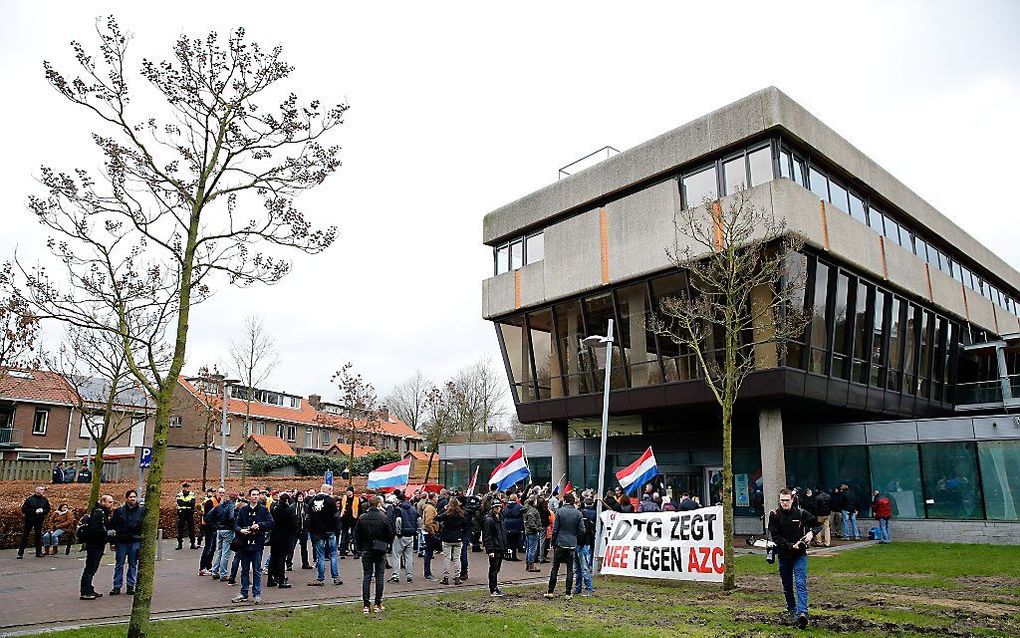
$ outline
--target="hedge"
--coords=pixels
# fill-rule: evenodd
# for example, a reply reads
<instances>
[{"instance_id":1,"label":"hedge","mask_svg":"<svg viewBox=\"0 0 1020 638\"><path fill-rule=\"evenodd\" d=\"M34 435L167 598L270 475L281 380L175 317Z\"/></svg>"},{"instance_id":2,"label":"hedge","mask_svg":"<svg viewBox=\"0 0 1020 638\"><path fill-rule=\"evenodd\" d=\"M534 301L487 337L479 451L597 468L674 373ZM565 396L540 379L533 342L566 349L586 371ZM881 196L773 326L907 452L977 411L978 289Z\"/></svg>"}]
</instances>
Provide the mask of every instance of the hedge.
<instances>
[{"instance_id":1,"label":"hedge","mask_svg":"<svg viewBox=\"0 0 1020 638\"><path fill-rule=\"evenodd\" d=\"M335 476L340 476L348 467L347 457L343 456L332 457L319 454L299 454L295 456L273 455L256 455L246 459L248 472L254 476L264 476L277 469L293 466L297 476L324 476L327 469L332 469ZM400 454L394 450L382 450L355 459L353 468L355 476L367 476L368 472L380 466L400 459Z\"/></svg>"}]
</instances>

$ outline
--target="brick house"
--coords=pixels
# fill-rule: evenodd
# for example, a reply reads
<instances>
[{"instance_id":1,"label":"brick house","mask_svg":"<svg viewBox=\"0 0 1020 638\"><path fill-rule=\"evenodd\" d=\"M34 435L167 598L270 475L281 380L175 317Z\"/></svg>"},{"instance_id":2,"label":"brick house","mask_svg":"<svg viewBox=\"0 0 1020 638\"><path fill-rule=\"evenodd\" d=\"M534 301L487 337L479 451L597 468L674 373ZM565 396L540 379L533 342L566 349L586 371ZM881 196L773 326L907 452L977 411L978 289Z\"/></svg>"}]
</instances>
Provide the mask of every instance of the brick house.
<instances>
[{"instance_id":1,"label":"brick house","mask_svg":"<svg viewBox=\"0 0 1020 638\"><path fill-rule=\"evenodd\" d=\"M251 391L241 386L229 386L226 437L226 448L237 464L237 453L251 435L277 437L297 453L325 453L339 442L341 449L349 443L348 419L339 405L323 403L317 394L306 398L292 394L256 388ZM201 456L205 440L218 455L222 442L220 409L222 386L213 381L181 377L175 390L170 421L166 470L170 476L195 477L201 475ZM402 454L421 447L423 439L412 429L386 411L380 411L376 425L368 429L365 419L355 419L356 445L395 450ZM250 423L247 432L244 427L247 401L250 395ZM210 466L219 468L217 459L210 459Z\"/></svg>"},{"instance_id":2,"label":"brick house","mask_svg":"<svg viewBox=\"0 0 1020 638\"><path fill-rule=\"evenodd\" d=\"M0 458L7 460L41 460L51 462L84 460L94 455L95 445L89 430L89 422L95 432L103 418L102 400L109 386L96 379L75 379L73 384L57 372L38 370L10 370L0 380ZM132 469L139 447L152 444L153 410L146 396L133 387L119 393L113 418L123 424L124 432L109 444L104 454L105 467L104 474L114 478ZM128 424L119 419L130 419Z\"/></svg>"}]
</instances>

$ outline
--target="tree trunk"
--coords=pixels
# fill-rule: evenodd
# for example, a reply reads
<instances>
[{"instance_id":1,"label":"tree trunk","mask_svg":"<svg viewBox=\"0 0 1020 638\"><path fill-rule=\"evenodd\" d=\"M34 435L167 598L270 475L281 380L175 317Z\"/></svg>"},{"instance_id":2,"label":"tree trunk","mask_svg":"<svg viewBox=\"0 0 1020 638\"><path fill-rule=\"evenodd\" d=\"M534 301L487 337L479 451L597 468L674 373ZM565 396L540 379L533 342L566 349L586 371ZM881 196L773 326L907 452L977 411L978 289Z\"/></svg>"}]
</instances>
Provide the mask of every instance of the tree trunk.
<instances>
[{"instance_id":1,"label":"tree trunk","mask_svg":"<svg viewBox=\"0 0 1020 638\"><path fill-rule=\"evenodd\" d=\"M90 494L87 511L91 512L100 498L103 462L103 457L107 445L105 441L96 440L96 452L93 458L93 469Z\"/></svg>"},{"instance_id":2,"label":"tree trunk","mask_svg":"<svg viewBox=\"0 0 1020 638\"><path fill-rule=\"evenodd\" d=\"M247 439L251 434L250 415L251 401L249 396L246 402L245 424L243 433L241 451L241 487L246 486L247 473L246 462L246 445ZM252 393L250 386L248 389L248 396Z\"/></svg>"},{"instance_id":3,"label":"tree trunk","mask_svg":"<svg viewBox=\"0 0 1020 638\"><path fill-rule=\"evenodd\" d=\"M435 455L435 450L431 450L430 453L424 479L423 478L423 483L428 483L428 478L430 474L431 468L433 464L433 460Z\"/></svg>"},{"instance_id":4,"label":"tree trunk","mask_svg":"<svg viewBox=\"0 0 1020 638\"><path fill-rule=\"evenodd\" d=\"M723 503L723 520L724 560L726 567L723 580L724 590L729 591L735 589L734 539L733 502L732 434L732 402L723 408L723 483L722 497Z\"/></svg>"}]
</instances>

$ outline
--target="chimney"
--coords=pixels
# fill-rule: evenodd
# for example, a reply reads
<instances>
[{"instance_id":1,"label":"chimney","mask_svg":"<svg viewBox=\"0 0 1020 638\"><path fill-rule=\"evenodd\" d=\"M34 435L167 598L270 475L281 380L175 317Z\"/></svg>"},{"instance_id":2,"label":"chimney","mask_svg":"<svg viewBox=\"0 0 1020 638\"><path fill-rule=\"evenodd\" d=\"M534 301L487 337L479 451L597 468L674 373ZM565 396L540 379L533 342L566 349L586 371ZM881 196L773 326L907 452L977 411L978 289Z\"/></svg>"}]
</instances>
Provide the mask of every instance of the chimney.
<instances>
[{"instance_id":1,"label":"chimney","mask_svg":"<svg viewBox=\"0 0 1020 638\"><path fill-rule=\"evenodd\" d=\"M311 394L313 395L309 395L307 399L312 408L316 410L321 410L321 395Z\"/></svg>"},{"instance_id":2,"label":"chimney","mask_svg":"<svg viewBox=\"0 0 1020 638\"><path fill-rule=\"evenodd\" d=\"M379 410L379 417L381 421L388 422L389 420L389 410L386 405L382 405Z\"/></svg>"}]
</instances>

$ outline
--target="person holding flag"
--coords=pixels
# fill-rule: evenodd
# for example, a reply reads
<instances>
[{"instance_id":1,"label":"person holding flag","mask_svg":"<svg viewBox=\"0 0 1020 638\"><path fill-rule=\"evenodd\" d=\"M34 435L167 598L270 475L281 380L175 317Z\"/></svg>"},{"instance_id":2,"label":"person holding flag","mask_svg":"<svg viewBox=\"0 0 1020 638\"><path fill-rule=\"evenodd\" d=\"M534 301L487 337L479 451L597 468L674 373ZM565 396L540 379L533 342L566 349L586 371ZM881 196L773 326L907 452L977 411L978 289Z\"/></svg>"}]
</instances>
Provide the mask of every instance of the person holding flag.
<instances>
[{"instance_id":1,"label":"person holding flag","mask_svg":"<svg viewBox=\"0 0 1020 638\"><path fill-rule=\"evenodd\" d=\"M659 474L654 454L650 445L645 452L633 463L615 474L618 481L625 492L630 495L635 495L642 486L650 481Z\"/></svg>"},{"instance_id":2,"label":"person holding flag","mask_svg":"<svg viewBox=\"0 0 1020 638\"><path fill-rule=\"evenodd\" d=\"M489 478L488 485L495 485L497 490L502 491L506 491L512 486L518 482L530 476L530 471L527 464L524 445L522 445L494 469Z\"/></svg>"}]
</instances>

